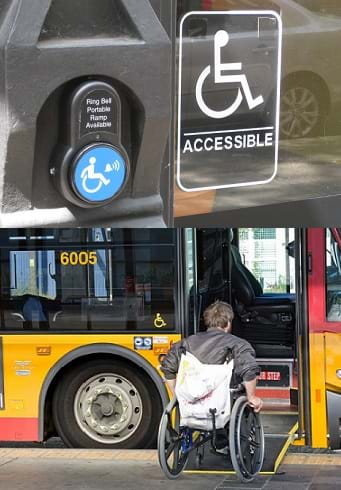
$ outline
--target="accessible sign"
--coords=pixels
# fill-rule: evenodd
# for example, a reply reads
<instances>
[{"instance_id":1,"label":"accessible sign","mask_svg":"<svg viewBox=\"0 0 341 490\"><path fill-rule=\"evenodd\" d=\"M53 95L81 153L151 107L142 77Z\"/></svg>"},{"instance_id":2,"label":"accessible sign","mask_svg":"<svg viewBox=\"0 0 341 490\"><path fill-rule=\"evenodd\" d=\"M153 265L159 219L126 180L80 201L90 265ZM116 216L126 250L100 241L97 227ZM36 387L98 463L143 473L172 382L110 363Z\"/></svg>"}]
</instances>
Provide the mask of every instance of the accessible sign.
<instances>
[{"instance_id":1,"label":"accessible sign","mask_svg":"<svg viewBox=\"0 0 341 490\"><path fill-rule=\"evenodd\" d=\"M177 168L177 179L179 187L186 192L263 184L271 182L277 174L278 158L282 30L281 17L274 11L201 11L187 13L183 18L180 25Z\"/></svg>"}]
</instances>

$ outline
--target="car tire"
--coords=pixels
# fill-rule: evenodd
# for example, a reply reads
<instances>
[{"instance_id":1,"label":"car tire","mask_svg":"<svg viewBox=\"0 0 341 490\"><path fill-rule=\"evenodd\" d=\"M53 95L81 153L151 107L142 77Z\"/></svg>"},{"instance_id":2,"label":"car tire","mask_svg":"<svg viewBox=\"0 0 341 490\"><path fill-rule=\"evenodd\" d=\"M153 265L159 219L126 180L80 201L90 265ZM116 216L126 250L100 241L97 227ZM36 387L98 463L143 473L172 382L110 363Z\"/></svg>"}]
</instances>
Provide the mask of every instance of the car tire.
<instances>
[{"instance_id":1,"label":"car tire","mask_svg":"<svg viewBox=\"0 0 341 490\"><path fill-rule=\"evenodd\" d=\"M309 138L318 136L322 134L324 126L326 114L324 103L323 89L318 81L299 78L293 78L283 82L281 93L280 130L280 135L281 139L290 139Z\"/></svg>"}]
</instances>

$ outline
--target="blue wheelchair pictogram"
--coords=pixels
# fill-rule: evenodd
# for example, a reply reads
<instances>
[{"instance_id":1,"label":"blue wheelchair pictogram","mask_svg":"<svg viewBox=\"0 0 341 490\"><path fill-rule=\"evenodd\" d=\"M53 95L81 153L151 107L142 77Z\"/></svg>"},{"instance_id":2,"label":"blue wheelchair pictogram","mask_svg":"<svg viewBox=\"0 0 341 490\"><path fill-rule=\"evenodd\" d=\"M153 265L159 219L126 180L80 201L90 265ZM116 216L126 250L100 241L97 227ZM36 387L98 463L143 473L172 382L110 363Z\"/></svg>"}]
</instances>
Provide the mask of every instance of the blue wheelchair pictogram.
<instances>
[{"instance_id":1,"label":"blue wheelchair pictogram","mask_svg":"<svg viewBox=\"0 0 341 490\"><path fill-rule=\"evenodd\" d=\"M97 146L86 151L82 155L76 163L73 170L73 184L80 197L91 202L102 202L113 198L121 189L126 179L127 165L125 160L120 152L111 147L102 145L104 146Z\"/></svg>"}]
</instances>

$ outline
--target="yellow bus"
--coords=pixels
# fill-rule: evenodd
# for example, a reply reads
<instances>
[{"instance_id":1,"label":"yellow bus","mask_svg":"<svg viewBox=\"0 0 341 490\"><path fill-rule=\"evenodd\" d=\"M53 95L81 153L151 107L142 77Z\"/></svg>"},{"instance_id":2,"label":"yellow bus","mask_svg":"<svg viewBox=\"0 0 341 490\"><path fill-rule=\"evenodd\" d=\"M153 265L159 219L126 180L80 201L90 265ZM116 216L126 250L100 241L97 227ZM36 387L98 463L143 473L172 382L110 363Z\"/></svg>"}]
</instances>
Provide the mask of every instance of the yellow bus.
<instances>
[{"instance_id":1,"label":"yellow bus","mask_svg":"<svg viewBox=\"0 0 341 490\"><path fill-rule=\"evenodd\" d=\"M43 441L54 435L60 436L68 447L124 448L154 448L160 416L169 398L159 368L161 356L166 354L172 343L203 328L202 314L206 306L217 299L230 301L235 309L234 333L248 340L255 349L262 371L258 384L258 391L265 401L264 414L266 424L275 427L274 433L289 436L297 444L321 448L340 449L341 346L341 232L337 229L287 229L265 228L165 230L92 228L88 229L0 229L0 439L4 441ZM267 444L270 448L274 439L271 435Z\"/></svg>"},{"instance_id":2,"label":"yellow bus","mask_svg":"<svg viewBox=\"0 0 341 490\"><path fill-rule=\"evenodd\" d=\"M119 230L95 228L85 229L1 230L0 265L1 269L0 398L0 440L41 441L57 433L69 447L123 447L127 448L148 447L155 444L155 437L163 405L168 401L166 389L158 372L159 358L181 336L182 312L177 295L181 287L178 281L182 278L177 268L178 238L179 233L173 230Z\"/></svg>"}]
</instances>

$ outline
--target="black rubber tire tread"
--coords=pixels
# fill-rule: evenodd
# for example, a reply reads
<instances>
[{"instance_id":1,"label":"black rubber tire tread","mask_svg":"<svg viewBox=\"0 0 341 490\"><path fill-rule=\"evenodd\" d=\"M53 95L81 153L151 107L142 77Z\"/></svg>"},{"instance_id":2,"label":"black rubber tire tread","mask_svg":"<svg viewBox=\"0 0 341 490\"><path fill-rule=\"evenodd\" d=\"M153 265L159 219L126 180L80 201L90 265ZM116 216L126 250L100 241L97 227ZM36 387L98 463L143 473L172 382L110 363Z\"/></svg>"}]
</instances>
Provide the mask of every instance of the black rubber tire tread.
<instances>
[{"instance_id":1,"label":"black rubber tire tread","mask_svg":"<svg viewBox=\"0 0 341 490\"><path fill-rule=\"evenodd\" d=\"M162 411L162 407L160 397L155 386L147 376L139 372L122 361L114 360L97 360L88 361L69 369L59 382L53 395L52 404L52 411L54 423L58 434L68 447L109 449L120 448L131 449L155 447L155 436ZM74 399L78 389L87 380L98 373L112 373L121 376L132 382L141 396L143 413L139 428L134 432L130 438L120 443L107 444L94 440L82 431L77 422L74 415Z\"/></svg>"},{"instance_id":2,"label":"black rubber tire tread","mask_svg":"<svg viewBox=\"0 0 341 490\"><path fill-rule=\"evenodd\" d=\"M232 409L229 425L229 447L230 455L233 467L238 477L241 482L246 483L251 482L261 469L263 464L264 454L264 437L263 428L261 423L260 414L255 414L261 427L261 449L262 453L261 460L259 466L254 474L250 474L246 472L243 466L240 462L238 444L237 438L239 437L238 431L238 427L241 413L245 405L247 405L247 396L240 396L235 402Z\"/></svg>"},{"instance_id":3,"label":"black rubber tire tread","mask_svg":"<svg viewBox=\"0 0 341 490\"><path fill-rule=\"evenodd\" d=\"M188 453L182 465L183 466L179 466L178 471L174 473L170 471L165 455L166 449L166 440L168 428L168 413L170 413L174 410L177 410L177 415L179 418L179 408L178 403L175 396L166 408L162 416L159 428L158 435L158 455L159 463L164 473L168 479L172 480L177 479L185 468L188 462Z\"/></svg>"}]
</instances>

